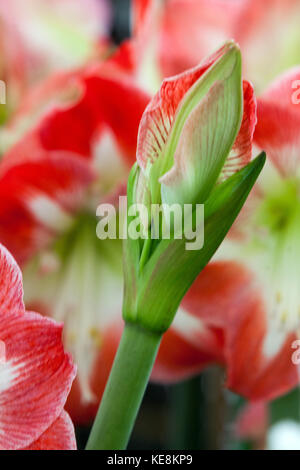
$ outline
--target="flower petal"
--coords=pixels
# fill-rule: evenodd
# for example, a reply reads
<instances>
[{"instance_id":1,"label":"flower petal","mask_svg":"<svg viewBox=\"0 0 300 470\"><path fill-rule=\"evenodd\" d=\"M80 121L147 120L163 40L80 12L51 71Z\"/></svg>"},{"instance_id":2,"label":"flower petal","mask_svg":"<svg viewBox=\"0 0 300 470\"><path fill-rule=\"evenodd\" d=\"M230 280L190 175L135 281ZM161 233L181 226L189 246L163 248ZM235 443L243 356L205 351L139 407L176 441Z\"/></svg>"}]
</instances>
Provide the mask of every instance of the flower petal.
<instances>
[{"instance_id":1,"label":"flower petal","mask_svg":"<svg viewBox=\"0 0 300 470\"><path fill-rule=\"evenodd\" d=\"M59 233L70 222L72 214L79 206L85 189L92 180L92 173L87 163L79 157L65 153L54 152L46 158L38 159L25 161L14 166L3 164L2 168L3 173L0 179L0 239L12 252L19 262L23 262L38 249L45 246L52 238L55 233Z\"/></svg>"},{"instance_id":2,"label":"flower petal","mask_svg":"<svg viewBox=\"0 0 300 470\"><path fill-rule=\"evenodd\" d=\"M48 150L66 150L77 153L83 156L91 156L93 144L100 132L106 127L113 133L122 153L132 164L135 154L138 126L143 112L149 100L149 95L145 93L134 84L133 80L120 73L112 73L113 67L108 63L107 67L110 71L100 70L96 73L87 75L84 79L83 83L85 91L81 99L74 105L66 109L56 109L46 117L39 126L39 135L42 147Z\"/></svg>"},{"instance_id":3,"label":"flower petal","mask_svg":"<svg viewBox=\"0 0 300 470\"><path fill-rule=\"evenodd\" d=\"M20 270L17 264L11 255L4 246L0 245L0 319L7 311L12 312L24 312L23 295L22 278Z\"/></svg>"},{"instance_id":4,"label":"flower petal","mask_svg":"<svg viewBox=\"0 0 300 470\"><path fill-rule=\"evenodd\" d=\"M103 76L97 80L99 101L97 104L103 117L104 124L109 127L114 135L118 144L124 155L130 165L135 161L138 130L142 115L150 99L150 96L134 84L132 80L128 78L121 80L116 77Z\"/></svg>"},{"instance_id":5,"label":"flower petal","mask_svg":"<svg viewBox=\"0 0 300 470\"><path fill-rule=\"evenodd\" d=\"M54 422L39 438L26 448L23 450L77 450L74 428L72 421L68 414L64 410L61 414Z\"/></svg>"},{"instance_id":6,"label":"flower petal","mask_svg":"<svg viewBox=\"0 0 300 470\"><path fill-rule=\"evenodd\" d=\"M152 373L151 378L154 382L167 383L183 380L193 375L198 373L206 367L217 362L223 363L223 334L221 329L211 327L195 317L180 309L176 315L172 325L164 335L157 356Z\"/></svg>"},{"instance_id":7,"label":"flower petal","mask_svg":"<svg viewBox=\"0 0 300 470\"><path fill-rule=\"evenodd\" d=\"M227 386L231 389L252 400L271 400L287 392L297 385L299 381L297 368L292 362L292 351L291 346L296 337L294 334L287 335L283 345L279 349L276 355L270 356L264 352L264 347L267 333L267 329L265 321L266 313L262 305L253 299L249 299L248 303L245 307L242 315L236 314L236 318L232 321L233 327L228 339L227 355L228 369ZM276 344L278 341L276 334L273 340Z\"/></svg>"},{"instance_id":8,"label":"flower petal","mask_svg":"<svg viewBox=\"0 0 300 470\"><path fill-rule=\"evenodd\" d=\"M282 346L280 343L281 339L277 334L272 332L272 327L267 318L266 306L264 300L264 293L251 272L237 264L233 274L233 282L238 288L232 297L228 307L228 315L224 324L226 341L225 356L227 367L227 380L226 384L229 388L251 400L270 400L288 391L298 383L297 367L292 362L292 352L291 345L295 335L282 332ZM273 352L266 352L266 342L268 336L268 342L273 341L275 346ZM223 269L228 265L225 261ZM215 267L222 266L217 263Z\"/></svg>"},{"instance_id":9,"label":"flower petal","mask_svg":"<svg viewBox=\"0 0 300 470\"><path fill-rule=\"evenodd\" d=\"M291 87L293 83L298 81L298 91L299 89L300 71L298 67L285 74L273 83L263 96L258 101L258 122L254 136L255 143L266 151L271 160L281 173L283 175L290 176L299 171L300 159L300 137L299 133L300 119L300 106L299 102L293 102L293 94L297 93L297 89ZM296 95L294 98L299 100L299 90L298 92L298 99Z\"/></svg>"},{"instance_id":10,"label":"flower petal","mask_svg":"<svg viewBox=\"0 0 300 470\"><path fill-rule=\"evenodd\" d=\"M299 91L300 85L300 67L296 66L288 70L282 74L275 80L271 84L265 91L260 98L271 103L284 106L296 112L300 113L300 106L299 101L300 95Z\"/></svg>"},{"instance_id":11,"label":"flower petal","mask_svg":"<svg viewBox=\"0 0 300 470\"><path fill-rule=\"evenodd\" d=\"M196 354L189 356L183 347L182 357L177 349L179 343L170 341L166 357L175 357L179 364L183 357L184 364L179 376L187 376L194 372L197 366L199 370L208 363L217 362L225 366L227 373L227 387L251 400L270 400L288 391L298 383L297 367L292 363L292 352L291 346L295 336L291 334L286 336L281 347L277 347L274 355L267 355L265 351L265 342L269 327L266 320L266 313L263 300L263 294L254 281L252 273L241 265L233 262L212 262L202 271L185 297L181 306L190 315L194 316L196 320L192 328L187 329L186 320L180 328L176 328L176 333L188 343L189 347L193 346L205 360L195 365ZM176 361L165 360L165 369L158 375L159 379L172 377L176 368ZM211 339L213 332L218 339L213 350ZM197 344L197 330L199 331L199 340ZM197 320L200 321L197 329ZM203 333L201 337L201 324Z\"/></svg>"},{"instance_id":12,"label":"flower petal","mask_svg":"<svg viewBox=\"0 0 300 470\"><path fill-rule=\"evenodd\" d=\"M235 142L222 170L222 178L227 178L251 161L253 136L257 122L256 109L257 111L256 99L254 93L253 87L248 81L243 81L243 116L241 126Z\"/></svg>"},{"instance_id":13,"label":"flower petal","mask_svg":"<svg viewBox=\"0 0 300 470\"><path fill-rule=\"evenodd\" d=\"M31 312L26 312L22 314L8 311L0 316L0 336L6 347L6 362L0 366L0 449L17 449L26 447L39 437L60 415L75 375L75 368L70 357L64 353L61 339L62 327L51 320Z\"/></svg>"}]
</instances>

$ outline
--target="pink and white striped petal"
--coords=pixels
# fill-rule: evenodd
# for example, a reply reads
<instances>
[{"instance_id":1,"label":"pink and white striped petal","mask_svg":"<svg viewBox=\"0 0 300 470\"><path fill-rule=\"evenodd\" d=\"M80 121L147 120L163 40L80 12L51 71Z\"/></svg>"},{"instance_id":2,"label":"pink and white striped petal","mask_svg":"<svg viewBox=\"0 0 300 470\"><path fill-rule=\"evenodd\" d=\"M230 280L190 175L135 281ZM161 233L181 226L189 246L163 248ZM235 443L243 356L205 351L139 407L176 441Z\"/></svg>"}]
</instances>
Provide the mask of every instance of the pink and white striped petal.
<instances>
[{"instance_id":1,"label":"pink and white striped petal","mask_svg":"<svg viewBox=\"0 0 300 470\"><path fill-rule=\"evenodd\" d=\"M6 352L0 365L0 449L16 449L23 448L30 444L42 434L59 416L66 400L73 380L75 376L75 368L69 355L64 353L61 336L62 332L62 326L49 319L32 312L25 312L22 300L22 283L20 270L11 256L4 247L0 244L0 279L1 287L0 308L0 337L2 348Z\"/></svg>"},{"instance_id":2,"label":"pink and white striped petal","mask_svg":"<svg viewBox=\"0 0 300 470\"><path fill-rule=\"evenodd\" d=\"M0 449L17 449L25 447L30 444L46 430L60 414L68 395L73 380L75 376L75 368L69 355L64 353L61 339L62 331L62 326L37 314L29 312L21 313L11 313L1 314L0 325L0 336L6 347L6 362L0 366Z\"/></svg>"},{"instance_id":3,"label":"pink and white striped petal","mask_svg":"<svg viewBox=\"0 0 300 470\"><path fill-rule=\"evenodd\" d=\"M19 268L16 262L8 251L0 244L0 320L5 315L7 311L19 313L24 311L22 279L22 276ZM6 354L5 344L3 342L1 350ZM0 335L0 340L2 339Z\"/></svg>"},{"instance_id":4,"label":"pink and white striped petal","mask_svg":"<svg viewBox=\"0 0 300 470\"><path fill-rule=\"evenodd\" d=\"M256 114L257 110L257 105L252 84L247 81L243 81L243 116L241 126L231 151L224 165L221 178L227 178L244 166L248 164L251 159L252 153L252 145L254 132L257 122L257 118Z\"/></svg>"},{"instance_id":5,"label":"pink and white striped petal","mask_svg":"<svg viewBox=\"0 0 300 470\"><path fill-rule=\"evenodd\" d=\"M71 419L66 411L63 411L61 414L47 430L35 441L23 450L76 450L77 448L75 436L74 427Z\"/></svg>"}]
</instances>

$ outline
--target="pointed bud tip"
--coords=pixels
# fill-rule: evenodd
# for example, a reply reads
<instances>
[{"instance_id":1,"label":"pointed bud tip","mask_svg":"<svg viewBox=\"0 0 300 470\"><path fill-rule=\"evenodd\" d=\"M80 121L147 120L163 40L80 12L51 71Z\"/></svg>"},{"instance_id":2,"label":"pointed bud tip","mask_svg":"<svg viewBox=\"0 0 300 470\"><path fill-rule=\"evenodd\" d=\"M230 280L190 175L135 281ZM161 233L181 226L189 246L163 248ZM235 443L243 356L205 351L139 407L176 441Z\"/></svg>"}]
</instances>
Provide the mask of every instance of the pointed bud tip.
<instances>
[{"instance_id":1,"label":"pointed bud tip","mask_svg":"<svg viewBox=\"0 0 300 470\"><path fill-rule=\"evenodd\" d=\"M224 44L224 49L227 50L234 50L240 53L241 53L239 44L233 39L228 39Z\"/></svg>"},{"instance_id":2,"label":"pointed bud tip","mask_svg":"<svg viewBox=\"0 0 300 470\"><path fill-rule=\"evenodd\" d=\"M218 52L218 57L215 63L212 67L214 69L221 67L222 69L222 79L225 80L229 78L232 74L237 72L241 77L242 69L242 58L240 49L237 43L233 40L229 40L224 43L222 48Z\"/></svg>"}]
</instances>

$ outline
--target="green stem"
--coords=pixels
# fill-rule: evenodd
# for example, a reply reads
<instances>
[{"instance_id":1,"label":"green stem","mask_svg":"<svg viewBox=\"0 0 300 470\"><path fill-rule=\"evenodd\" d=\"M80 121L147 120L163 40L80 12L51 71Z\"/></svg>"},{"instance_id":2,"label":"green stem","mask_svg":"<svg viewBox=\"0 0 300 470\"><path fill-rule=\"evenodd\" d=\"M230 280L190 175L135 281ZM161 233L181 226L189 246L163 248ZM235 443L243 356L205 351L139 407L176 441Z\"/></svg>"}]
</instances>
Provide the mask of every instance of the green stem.
<instances>
[{"instance_id":1,"label":"green stem","mask_svg":"<svg viewBox=\"0 0 300 470\"><path fill-rule=\"evenodd\" d=\"M87 445L87 450L120 450L125 449L128 443L135 421L149 378L161 339L161 335L150 332L136 325L128 323L125 326L119 346L110 375Z\"/></svg>"}]
</instances>

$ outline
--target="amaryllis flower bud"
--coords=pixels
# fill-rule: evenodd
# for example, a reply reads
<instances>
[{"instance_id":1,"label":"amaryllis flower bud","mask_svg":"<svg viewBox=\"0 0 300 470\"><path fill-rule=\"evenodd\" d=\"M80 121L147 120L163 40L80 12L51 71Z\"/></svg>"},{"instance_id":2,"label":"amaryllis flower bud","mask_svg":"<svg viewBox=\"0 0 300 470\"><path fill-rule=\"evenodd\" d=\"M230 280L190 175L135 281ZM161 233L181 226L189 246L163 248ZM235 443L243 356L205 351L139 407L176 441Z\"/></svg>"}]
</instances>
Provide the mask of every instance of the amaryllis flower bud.
<instances>
[{"instance_id":1,"label":"amaryllis flower bud","mask_svg":"<svg viewBox=\"0 0 300 470\"><path fill-rule=\"evenodd\" d=\"M148 329L163 332L168 328L183 296L195 278L216 250L236 217L264 163L264 155L247 166L251 158L253 134L256 122L256 104L251 84L241 80L241 55L237 45L230 41L197 67L171 78L166 79L144 112L139 128L137 152L137 165L133 166L128 185L128 223L132 223L132 204L144 204L146 209L140 217L142 240L131 240L129 229L125 250L125 302L123 313L126 320L139 323ZM161 235L167 223L166 214L172 206L190 208L189 221L196 237L203 228L203 221L197 221L197 209L200 204L204 204L204 245L192 250L186 247L187 234L179 236L178 231L186 221L172 222L169 240ZM159 219L155 212L159 204L164 206ZM150 217L145 217L151 210Z\"/></svg>"},{"instance_id":2,"label":"amaryllis flower bud","mask_svg":"<svg viewBox=\"0 0 300 470\"><path fill-rule=\"evenodd\" d=\"M199 66L182 74L165 80L161 87L144 112L139 131L137 153L137 161L146 178L150 190L152 203L187 203L204 202L217 180L228 156L227 165L234 171L242 167L250 158L251 145L249 140L242 153L239 148L238 154L229 154L241 125L243 104L243 94L241 76L241 56L237 45L232 42L228 42L210 58ZM255 100L249 93L248 111L253 115L249 137L254 130L255 118Z\"/></svg>"}]
</instances>

